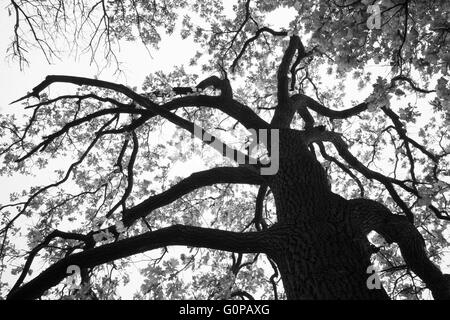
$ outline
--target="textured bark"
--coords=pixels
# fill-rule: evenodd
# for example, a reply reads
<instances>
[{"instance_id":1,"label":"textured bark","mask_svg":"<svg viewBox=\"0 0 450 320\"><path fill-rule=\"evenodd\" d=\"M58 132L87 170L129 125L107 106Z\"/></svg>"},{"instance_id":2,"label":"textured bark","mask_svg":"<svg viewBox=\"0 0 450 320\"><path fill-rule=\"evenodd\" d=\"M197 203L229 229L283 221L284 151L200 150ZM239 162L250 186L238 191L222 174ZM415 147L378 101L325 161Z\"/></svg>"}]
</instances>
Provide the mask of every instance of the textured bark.
<instances>
[{"instance_id":1,"label":"textured bark","mask_svg":"<svg viewBox=\"0 0 450 320\"><path fill-rule=\"evenodd\" d=\"M370 264L371 247L366 237L369 232L374 230L383 235L389 243L397 242L407 266L421 278L432 292L435 299L450 299L450 276L442 273L427 257L423 238L407 217L392 214L384 205L368 199L358 199L346 200L331 192L324 169L307 148L308 133L283 128L280 132L280 165L278 173L272 177L269 184L274 195L277 211L278 222L275 228L280 230L273 242L274 246L269 253L278 265L288 299L389 299L384 289L369 288L367 284L370 275L366 272Z\"/></svg>"},{"instance_id":2,"label":"textured bark","mask_svg":"<svg viewBox=\"0 0 450 320\"><path fill-rule=\"evenodd\" d=\"M183 245L195 247L203 247L227 251L232 251L242 253L254 253L263 252L269 245L268 240L273 237L269 234L273 231L240 233L190 226L174 225L169 227L146 233L119 241L70 255L58 261L27 283L9 293L6 299L13 300L37 299L47 290L61 282L67 275L67 268L71 265L75 265L81 268L90 268L104 263L136 254L163 247L173 245Z\"/></svg>"},{"instance_id":3,"label":"textured bark","mask_svg":"<svg viewBox=\"0 0 450 320\"><path fill-rule=\"evenodd\" d=\"M177 98L160 105L122 85L95 79L57 75L49 76L29 93L15 102L38 96L45 88L56 82L90 86L113 90L127 97L134 102L126 105L111 98L102 98L93 94L82 96L64 96L32 106L46 105L64 98L92 99L115 104L117 108L101 110L67 124L60 130L48 137L19 160L26 159L72 128L104 115L126 113L140 115L139 119L120 129L109 130L108 134L121 133L135 129L157 114L189 132L195 133L195 124L170 111L186 106L215 108L227 114L249 129L280 129L279 153L279 171L273 176L259 176L259 165L211 169L195 173L160 194L151 197L137 205L121 212L125 226L131 226L136 220L198 188L219 183L243 183L260 185L256 206L254 222L258 232L242 233L176 225L94 248L94 231L86 235L56 232L50 235L29 256L23 272L10 294L8 299L30 299L40 297L43 293L66 277L67 266L75 264L87 270L100 264L150 250L171 245L196 246L241 253L257 252L266 253L277 263L288 299L388 299L385 289L369 289L367 285L371 251L365 234L374 229L384 236L387 241L398 243L407 266L425 282L436 299L450 299L450 276L444 274L428 259L422 237L412 223L414 219L413 213L395 190L394 185L414 194L415 190L401 181L370 170L352 155L339 133L327 131L323 126L314 127L314 118L308 109L331 119L342 119L356 115L368 108L366 103L341 111L330 110L310 97L299 93L290 97L288 73L291 69L291 88L294 88L296 67L308 54L298 36L292 36L277 72L277 108L270 124L258 116L252 109L233 99L233 92L228 80L212 76L199 83L197 89L212 87L221 91L221 96L194 96ZM374 179L382 183L407 217L393 215L384 205L365 199L346 200L331 192L325 171L308 148L309 143L331 142L346 163L369 179ZM80 240L85 243L84 251L68 255L24 285L23 281L35 255L55 237ZM277 211L277 223L269 229L262 216L264 197L269 186L273 194ZM406 136L395 114L383 109L393 122L402 140L414 146L436 162L437 158ZM276 32L267 27L257 30L255 37L248 39L233 64L233 69L248 45L264 32L285 36L286 32ZM301 116L305 123L305 131L289 130L295 111ZM192 92L193 88L173 88L176 95ZM118 235L116 227L108 227L108 231ZM122 204L132 190L127 189ZM132 177L132 159L128 176ZM85 156L96 142L94 139ZM290 67L295 56L295 63ZM270 150L271 144L265 146ZM128 184L132 186L132 178Z\"/></svg>"},{"instance_id":4,"label":"textured bark","mask_svg":"<svg viewBox=\"0 0 450 320\"><path fill-rule=\"evenodd\" d=\"M277 211L277 223L268 229L259 221L259 232L241 233L186 226L173 226L144 234L70 255L54 264L32 280L10 292L7 299L34 299L40 297L44 292L64 279L68 265L77 265L83 268L90 268L109 261L169 245L183 245L209 248L241 253L266 253L275 261L279 269L288 299L389 299L384 289L368 288L367 281L371 274L367 273L371 252L366 236L369 231L375 230L384 236L388 242L397 242L408 267L424 280L436 299L450 299L450 280L448 275L444 275L427 257L422 237L411 223L403 216L394 215L385 207L377 202L365 199L346 200L331 192L325 171L307 147L311 134L289 129L280 129L279 154L279 169L276 175L266 177L260 181L242 168L211 169L215 174L212 178L208 170L185 179L194 183L175 186L156 198L151 198L138 206L139 217L147 214L158 204L162 206L173 200L176 190L182 195L194 188L225 180L263 185L260 194L265 195L266 185L272 189ZM258 201L256 219L261 221L261 195ZM238 173L239 178L231 173ZM220 172L226 175L216 175Z\"/></svg>"},{"instance_id":5,"label":"textured bark","mask_svg":"<svg viewBox=\"0 0 450 320\"><path fill-rule=\"evenodd\" d=\"M279 268L288 299L387 299L384 289L369 289L366 284L369 276L366 272L370 262L370 253L350 221L351 211L348 201L334 194L330 190L325 172L304 144L299 132L293 130L285 129L280 131L280 167L278 173L271 179L270 186L274 195L278 218L279 238L274 241L277 245L272 255Z\"/></svg>"}]
</instances>

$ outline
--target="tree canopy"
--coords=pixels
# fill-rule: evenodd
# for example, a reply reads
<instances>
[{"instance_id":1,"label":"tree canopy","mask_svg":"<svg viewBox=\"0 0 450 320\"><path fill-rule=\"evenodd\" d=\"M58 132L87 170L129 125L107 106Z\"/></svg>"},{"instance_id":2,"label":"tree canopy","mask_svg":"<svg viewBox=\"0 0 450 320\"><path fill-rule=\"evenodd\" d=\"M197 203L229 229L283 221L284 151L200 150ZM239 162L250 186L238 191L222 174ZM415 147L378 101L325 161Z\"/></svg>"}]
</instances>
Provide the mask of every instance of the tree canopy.
<instances>
[{"instance_id":1,"label":"tree canopy","mask_svg":"<svg viewBox=\"0 0 450 320\"><path fill-rule=\"evenodd\" d=\"M44 183L10 195L10 202L1 204L0 237L0 296L15 298L74 298L117 299L135 278L140 280L132 287L135 299L170 299L191 298L282 299L286 297L278 265L266 250L272 233L282 219L271 185L259 171L264 161L259 157L256 164L238 164L207 145L195 144L194 132L197 125L239 152L245 152L250 129L295 129L307 143L309 155L320 163L332 192L348 200L362 198L382 203L396 217L405 217L404 238L386 232L371 239L376 247L371 258L391 299L422 299L440 296L434 282L449 281L448 275L442 274L448 262L450 206L450 90L449 1L388 0L280 1L262 0L237 1L229 12L222 1L184 0L150 1L134 0L108 1L34 1L10 0L6 9L15 23L7 55L24 68L30 52L40 52L49 62L66 57L68 51L88 52L93 60L120 70L117 54L121 41L133 41L147 47L151 56L165 34L178 33L201 48L187 65L181 65L170 72L150 73L140 88L133 88L105 79L79 77L75 75L49 75L11 105L23 118L11 113L0 114L0 176L45 175ZM66 280L68 267L79 265L81 289L74 290ZM368 27L372 5L380 7L380 28ZM71 84L72 93L52 95L49 89L56 84ZM406 238L420 239L420 248L410 254ZM297 143L291 142L279 148L297 150ZM284 28L272 22L282 17ZM363 230L381 232L371 225Z\"/></svg>"}]
</instances>

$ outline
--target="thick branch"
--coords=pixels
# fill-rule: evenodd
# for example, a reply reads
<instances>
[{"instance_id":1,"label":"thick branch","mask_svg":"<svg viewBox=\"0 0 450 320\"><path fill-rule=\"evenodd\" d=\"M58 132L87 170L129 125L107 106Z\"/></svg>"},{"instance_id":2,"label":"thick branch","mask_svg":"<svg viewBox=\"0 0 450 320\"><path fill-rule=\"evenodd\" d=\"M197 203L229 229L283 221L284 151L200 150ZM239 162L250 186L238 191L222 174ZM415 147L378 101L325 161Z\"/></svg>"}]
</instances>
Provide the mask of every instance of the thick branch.
<instances>
[{"instance_id":1,"label":"thick branch","mask_svg":"<svg viewBox=\"0 0 450 320\"><path fill-rule=\"evenodd\" d=\"M266 252L270 246L270 231L260 232L241 233L182 225L175 225L169 227L137 236L71 255L58 261L32 280L9 294L7 299L34 299L38 298L47 290L61 282L67 275L66 270L71 265L76 265L82 268L90 268L115 260L162 247L173 245L180 245L196 247L200 247L242 253L253 253Z\"/></svg>"},{"instance_id":2,"label":"thick branch","mask_svg":"<svg viewBox=\"0 0 450 320\"><path fill-rule=\"evenodd\" d=\"M199 82L195 88L189 87L175 87L171 88L171 92L157 90L150 94L162 97L169 96L173 93L177 95L186 95L195 94L195 96L187 96L172 100L161 106L164 108L171 110L183 107L206 107L215 108L234 118L249 129L267 128L269 124L262 119L251 109L247 106L233 99L232 87L228 78L221 79L216 76L211 76ZM215 90L220 90L221 94L218 96L198 95L199 92L208 88L211 87Z\"/></svg>"},{"instance_id":3,"label":"thick branch","mask_svg":"<svg viewBox=\"0 0 450 320\"><path fill-rule=\"evenodd\" d=\"M232 99L233 95L231 85L228 79L227 78L223 79L221 79L216 76L212 76L200 82L196 87L199 89L203 90L211 86L215 89L217 89L221 91L221 96L230 99Z\"/></svg>"},{"instance_id":4,"label":"thick branch","mask_svg":"<svg viewBox=\"0 0 450 320\"><path fill-rule=\"evenodd\" d=\"M100 80L81 77L58 75L51 75L46 77L46 79L33 89L32 92L17 100L11 103L13 103L21 101L31 97L35 97L39 98L39 95L42 91L53 83L69 83L77 85L84 85L93 86L101 88L113 90L123 94L151 112L163 117L176 125L193 133L194 130L193 123L184 119L153 102L147 98L137 93L123 85Z\"/></svg>"},{"instance_id":5,"label":"thick branch","mask_svg":"<svg viewBox=\"0 0 450 320\"><path fill-rule=\"evenodd\" d=\"M324 106L315 100L303 94L297 94L291 97L295 102L294 107L306 105L310 109L311 109L321 115L333 119L343 119L351 117L356 115L366 110L368 106L366 103L362 103L355 106L354 107L339 111L330 109Z\"/></svg>"},{"instance_id":6,"label":"thick branch","mask_svg":"<svg viewBox=\"0 0 450 320\"><path fill-rule=\"evenodd\" d=\"M138 121L146 117L151 118L156 114L168 120L174 124L186 130L192 134L196 133L195 127L194 123L187 120L171 112L170 109L182 106L179 101L173 100L171 104L166 104L161 106L153 102L147 98L137 93L123 85L100 80L80 77L53 75L47 76L45 80L33 89L32 92L13 102L17 102L32 97L39 97L40 92L53 83L57 82L64 83L70 83L78 85L86 85L113 90L123 94L132 99L137 103L144 107L146 110L134 108L117 108L120 112L137 113L143 113L147 112L147 115L143 115ZM246 115L250 115L252 125L256 122L263 127L268 127L267 123L260 118L250 109L238 103L231 99L224 97L220 97L223 102L233 101L234 109L234 115L238 117L238 122L241 118L245 123ZM223 155L234 155L232 160L236 161L236 157L244 159L245 163L251 163L249 157L231 148L215 137L213 137L209 144L215 147L219 145L225 147L218 150ZM97 116L101 113L107 111L101 110L84 118L83 122L88 120L85 118ZM34 152L39 148L46 145L46 140L43 143L31 151ZM72 125L82 121L79 119L72 122ZM202 138L204 132L202 129ZM216 143L212 143L214 140Z\"/></svg>"},{"instance_id":7,"label":"thick branch","mask_svg":"<svg viewBox=\"0 0 450 320\"><path fill-rule=\"evenodd\" d=\"M288 75L293 58L296 52L298 52L297 60L298 62L303 59L306 55L304 47L299 37L297 36L292 36L278 69L277 76L277 95L278 105L275 111L272 121L272 125L279 127L288 127L291 121L295 111L292 107L289 95L289 80Z\"/></svg>"},{"instance_id":8,"label":"thick branch","mask_svg":"<svg viewBox=\"0 0 450 320\"><path fill-rule=\"evenodd\" d=\"M289 68L292 62L294 56L297 51L299 56L302 57L305 55L305 50L303 44L298 36L292 36L283 57L278 69L277 76L277 92L278 104L281 109L287 107L289 100L289 81L288 76Z\"/></svg>"},{"instance_id":9,"label":"thick branch","mask_svg":"<svg viewBox=\"0 0 450 320\"><path fill-rule=\"evenodd\" d=\"M327 141L332 142L339 154L347 163L362 174L369 179L375 179L384 185L393 199L406 215L411 223L414 221L414 216L410 209L398 194L393 185L398 185L406 191L411 193L417 195L416 190L406 185L404 182L397 179L386 176L370 169L363 165L349 150L347 145L337 133L327 131L323 131L316 136L317 141Z\"/></svg>"},{"instance_id":10,"label":"thick branch","mask_svg":"<svg viewBox=\"0 0 450 320\"><path fill-rule=\"evenodd\" d=\"M350 201L352 207L353 217L357 226L366 234L372 230L374 230L380 234L390 243L394 242L398 243L403 257L408 267L421 278L432 292L435 299L450 299L450 275L444 274L440 271L438 267L431 262L427 256L425 249L425 244L421 235L414 226L403 216L394 215L383 205L375 201L364 199L355 199Z\"/></svg>"},{"instance_id":11,"label":"thick branch","mask_svg":"<svg viewBox=\"0 0 450 320\"><path fill-rule=\"evenodd\" d=\"M296 95L291 96L292 106L293 109L297 111L297 112L304 121L305 123L305 129L310 129L314 127L315 121L313 117L307 107L308 107L308 101L310 100L305 98L309 98L305 95L294 94Z\"/></svg>"},{"instance_id":12,"label":"thick branch","mask_svg":"<svg viewBox=\"0 0 450 320\"><path fill-rule=\"evenodd\" d=\"M162 107L171 110L183 107L206 107L218 109L228 115L240 122L245 127L248 129L252 129L269 128L269 124L258 116L251 108L233 99L226 98L221 96L214 96L201 95L197 96L188 96L175 99L162 105Z\"/></svg>"},{"instance_id":13,"label":"thick branch","mask_svg":"<svg viewBox=\"0 0 450 320\"><path fill-rule=\"evenodd\" d=\"M108 89L116 91L123 94L132 99L138 102L143 101L144 97L134 92L134 91L123 85L96 79L87 78L74 76L56 75L49 75L40 84L33 88L31 92L24 96L12 102L11 104L27 99L31 97L39 98L41 92L53 83L69 83L77 85L85 85Z\"/></svg>"},{"instance_id":14,"label":"thick branch","mask_svg":"<svg viewBox=\"0 0 450 320\"><path fill-rule=\"evenodd\" d=\"M167 190L157 195L151 197L137 205L123 212L123 219L124 225L129 226L136 220L147 215L156 209L169 204L184 195L202 187L223 183L261 184L263 181L263 177L245 167L220 167L194 173L188 177L182 180Z\"/></svg>"},{"instance_id":15,"label":"thick branch","mask_svg":"<svg viewBox=\"0 0 450 320\"><path fill-rule=\"evenodd\" d=\"M121 93L155 114L150 114L146 116L149 118L155 115L159 115L179 126L184 127L189 126L188 122L169 111L184 106L202 106L216 108L229 115L242 123L245 127L254 129L261 128L267 128L268 124L257 115L248 107L232 99L227 95L223 95L219 97L202 96L192 97L184 97L179 99L175 99L161 106L123 85L100 80L81 77L58 75L49 75L44 81L34 88L28 94L12 103L21 101L31 97L39 98L39 95L42 91L53 83L69 83L77 85L85 85L108 89ZM199 83L198 88L202 88L211 85L219 85L213 76ZM220 82L222 89L229 86L229 81L225 84L222 82L227 80L221 80L216 77ZM93 95L88 97L95 98Z\"/></svg>"},{"instance_id":16,"label":"thick branch","mask_svg":"<svg viewBox=\"0 0 450 320\"><path fill-rule=\"evenodd\" d=\"M436 92L436 90L429 90L423 89L417 86L410 78L403 75L399 75L391 79L391 84L393 85L398 81L404 81L408 82L413 90L422 93L429 93ZM406 33L405 36L406 38Z\"/></svg>"}]
</instances>

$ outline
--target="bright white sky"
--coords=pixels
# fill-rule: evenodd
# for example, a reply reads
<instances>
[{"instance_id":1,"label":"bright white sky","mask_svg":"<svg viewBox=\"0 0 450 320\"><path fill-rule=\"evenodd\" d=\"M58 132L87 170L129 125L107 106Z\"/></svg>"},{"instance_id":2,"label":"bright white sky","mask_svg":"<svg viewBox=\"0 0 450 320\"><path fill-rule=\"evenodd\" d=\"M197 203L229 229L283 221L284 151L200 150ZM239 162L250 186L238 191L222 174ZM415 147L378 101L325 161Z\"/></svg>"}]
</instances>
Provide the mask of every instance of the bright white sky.
<instances>
[{"instance_id":1,"label":"bright white sky","mask_svg":"<svg viewBox=\"0 0 450 320\"><path fill-rule=\"evenodd\" d=\"M118 54L123 73L119 75L114 75L115 68L104 69L100 75L97 66L89 64L90 55L85 55L76 61L73 57L62 57L61 61L55 60L52 65L48 64L42 54L37 50L31 52L27 57L30 63L20 72L18 62L5 59L0 59L0 113L21 113L23 109L20 104L9 105L9 103L24 95L43 80L47 75L58 74L91 77L97 76L102 79L119 82L126 85L140 87L147 75L158 70L169 71L175 66L187 63L194 54L196 48L190 40L182 40L178 34L174 32L174 35L164 38L159 51L151 50L152 58L141 44L121 42L121 50ZM1 5L0 10L0 51L4 55L11 40L14 21L13 16L9 17L7 11ZM16 178L8 180L8 191L22 188L24 181ZM6 200L8 195L4 192L0 192L0 203ZM55 94L55 86L51 87L49 92ZM70 90L75 86L64 86ZM58 89L63 88L59 85Z\"/></svg>"}]
</instances>

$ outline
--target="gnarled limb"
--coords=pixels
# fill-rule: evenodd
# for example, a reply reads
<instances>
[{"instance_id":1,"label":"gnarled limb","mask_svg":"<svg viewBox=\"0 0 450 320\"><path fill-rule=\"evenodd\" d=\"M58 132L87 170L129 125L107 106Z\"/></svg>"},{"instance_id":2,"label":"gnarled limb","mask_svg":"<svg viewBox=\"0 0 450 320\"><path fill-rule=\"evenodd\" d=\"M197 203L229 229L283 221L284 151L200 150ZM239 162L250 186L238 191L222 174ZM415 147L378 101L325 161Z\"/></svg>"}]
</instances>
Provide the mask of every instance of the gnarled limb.
<instances>
[{"instance_id":1,"label":"gnarled limb","mask_svg":"<svg viewBox=\"0 0 450 320\"><path fill-rule=\"evenodd\" d=\"M85 85L108 89L121 93L139 103L147 99L144 97L134 92L134 91L123 85L101 80L82 77L73 76L57 75L49 75L40 84L33 88L31 92L20 98L12 102L11 104L25 100L31 97L39 98L40 93L49 86L54 83L69 83L81 86L81 85ZM144 106L149 102L145 101Z\"/></svg>"},{"instance_id":2,"label":"gnarled limb","mask_svg":"<svg viewBox=\"0 0 450 320\"><path fill-rule=\"evenodd\" d=\"M388 243L396 242L399 246L403 257L408 267L421 278L432 292L435 299L450 299L450 275L442 273L437 266L432 263L427 256L425 249L425 244L421 235L414 226L404 216L394 215L383 205L375 201L364 199L354 199L349 201L351 209L351 213L354 225L366 234L374 230L383 236Z\"/></svg>"},{"instance_id":3,"label":"gnarled limb","mask_svg":"<svg viewBox=\"0 0 450 320\"><path fill-rule=\"evenodd\" d=\"M297 51L297 58L298 62L303 59L306 55L305 49L299 37L294 35L290 39L289 44L284 54L277 73L277 99L278 105L275 111L271 124L276 127L288 127L295 112L292 106L290 97L289 96L289 81L288 74L292 60Z\"/></svg>"},{"instance_id":4,"label":"gnarled limb","mask_svg":"<svg viewBox=\"0 0 450 320\"><path fill-rule=\"evenodd\" d=\"M247 106L233 99L227 98L220 96L214 96L201 95L197 96L187 96L174 99L162 105L162 108L173 110L174 109L184 107L206 107L218 109L228 115L240 122L245 127L248 129L256 129L269 128L269 124L261 118L251 109Z\"/></svg>"},{"instance_id":5,"label":"gnarled limb","mask_svg":"<svg viewBox=\"0 0 450 320\"><path fill-rule=\"evenodd\" d=\"M182 196L199 188L215 184L225 183L260 184L264 181L262 176L252 171L245 167L220 167L194 173L190 176L182 180L167 190L157 195L151 197L137 205L123 212L123 221L124 225L129 226L136 220L147 215L152 211L156 209L171 203Z\"/></svg>"},{"instance_id":6,"label":"gnarled limb","mask_svg":"<svg viewBox=\"0 0 450 320\"><path fill-rule=\"evenodd\" d=\"M278 68L277 75L277 95L279 108L286 108L288 104L289 100L289 83L288 74L290 65L295 54L297 51L299 57L305 57L305 49L299 37L297 36L291 36L289 44L284 54L281 62Z\"/></svg>"},{"instance_id":7,"label":"gnarled limb","mask_svg":"<svg viewBox=\"0 0 450 320\"><path fill-rule=\"evenodd\" d=\"M267 223L264 218L263 215L263 210L264 202L267 192L268 188L268 184L264 184L262 185L261 185L258 191L256 201L255 208L255 212L253 221L255 225L255 226L258 231L267 229Z\"/></svg>"},{"instance_id":8,"label":"gnarled limb","mask_svg":"<svg viewBox=\"0 0 450 320\"><path fill-rule=\"evenodd\" d=\"M33 91L13 102L14 103L33 97L39 98L39 94L47 87L54 83L69 83L77 85L86 85L113 90L126 96L134 101L149 111L161 116L173 123L189 131L193 132L193 124L190 122L170 112L169 110L162 108L157 104L123 85L100 80L81 77L58 75L51 75L46 77L44 81L31 90Z\"/></svg>"},{"instance_id":9,"label":"gnarled limb","mask_svg":"<svg viewBox=\"0 0 450 320\"><path fill-rule=\"evenodd\" d=\"M307 130L313 128L314 126L315 121L313 117L307 107L308 107L309 97L305 95L296 94L292 96L291 97L292 103L292 107L296 110L305 123L305 129Z\"/></svg>"},{"instance_id":10,"label":"gnarled limb","mask_svg":"<svg viewBox=\"0 0 450 320\"><path fill-rule=\"evenodd\" d=\"M183 106L180 100L173 100L171 104L159 105L130 89L125 86L105 81L94 79L79 77L52 75L54 76L47 76L45 80L33 89L32 92L13 102L17 102L33 96L38 98L41 91L53 83L57 82L64 83L70 83L78 85L87 85L114 90L119 93L123 94L145 108L144 110L135 107L129 108L121 108L101 110L93 113L83 118L75 120L69 123L61 130L51 135L20 160L29 156L41 148L45 148L52 140L75 126L102 115L112 113L121 113L142 114L142 117L129 126L124 130L130 130L131 127L135 127L136 123L142 123L153 116L158 115L168 120L174 124L182 128L195 135L196 131L195 124L169 111ZM260 125L266 128L267 124L249 108L242 105L229 98L219 97L222 103L232 101L235 108L234 116L236 116L238 120L242 119L244 123L250 124L245 119L250 113L250 121L254 124ZM206 143L211 145L223 155L232 155L232 160L241 159L247 163L253 163L248 156L240 152L229 147L217 138L212 136L210 141ZM204 129L200 129L203 138ZM204 96L208 99L213 97ZM114 129L112 132L117 133Z\"/></svg>"},{"instance_id":11,"label":"gnarled limb","mask_svg":"<svg viewBox=\"0 0 450 320\"><path fill-rule=\"evenodd\" d=\"M215 89L217 89L221 91L221 96L226 98L228 99L232 99L233 95L231 86L229 81L227 78L223 79L221 79L216 76L212 76L208 78L207 78L199 83L196 87L199 89L203 90L211 86Z\"/></svg>"},{"instance_id":12,"label":"gnarled limb","mask_svg":"<svg viewBox=\"0 0 450 320\"><path fill-rule=\"evenodd\" d=\"M32 280L13 291L8 295L7 299L34 299L38 298L47 290L61 282L67 275L67 268L71 265L76 265L82 268L91 268L104 263L162 247L174 245L181 245L195 247L201 247L240 253L252 253L267 252L271 247L271 240L270 231L242 233L205 228L190 226L178 225L174 225L169 227L145 233L141 235L129 238L74 254L68 256L55 263Z\"/></svg>"},{"instance_id":13,"label":"gnarled limb","mask_svg":"<svg viewBox=\"0 0 450 320\"><path fill-rule=\"evenodd\" d=\"M432 93L437 91L435 90L427 90L419 87L414 83L412 79L406 76L402 75L399 75L391 79L391 85L395 85L396 82L400 81L404 81L408 82L413 90L422 93Z\"/></svg>"},{"instance_id":14,"label":"gnarled limb","mask_svg":"<svg viewBox=\"0 0 450 320\"><path fill-rule=\"evenodd\" d=\"M339 154L347 163L362 174L369 179L375 179L384 185L393 199L406 215L411 223L414 221L414 216L411 210L401 198L393 186L397 185L406 191L417 196L417 190L406 185L404 181L389 177L368 168L357 159L349 150L347 145L338 133L326 131L316 133L318 134L314 136L310 136L310 142L323 141L327 141L332 142Z\"/></svg>"},{"instance_id":15,"label":"gnarled limb","mask_svg":"<svg viewBox=\"0 0 450 320\"><path fill-rule=\"evenodd\" d=\"M383 175L368 168L361 163L349 150L347 144L343 140L340 135L334 132L324 131L321 135L324 141L329 141L334 145L338 152L341 157L345 160L353 167L365 176L370 179L375 179L383 183L387 182L398 185L406 191L415 194L415 190L412 188L407 186L404 181L389 177Z\"/></svg>"},{"instance_id":16,"label":"gnarled limb","mask_svg":"<svg viewBox=\"0 0 450 320\"><path fill-rule=\"evenodd\" d=\"M77 85L84 85L113 90L124 95L154 114L149 114L148 117L158 115L163 117L177 125L184 128L189 125L185 120L170 112L173 109L184 106L205 106L219 109L228 114L228 105L231 109L231 116L248 128L259 128L268 127L267 123L258 116L249 108L243 105L238 102L227 97L210 97L206 96L196 97L185 97L190 99L185 100L175 99L168 103L161 106L153 102L144 96L135 92L129 88L123 85L101 80L81 77L58 75L49 75L37 86L33 88L31 92L11 103L15 103L33 97L39 98L40 93L46 88L54 83L69 83ZM183 104L185 101L191 104Z\"/></svg>"},{"instance_id":17,"label":"gnarled limb","mask_svg":"<svg viewBox=\"0 0 450 320\"><path fill-rule=\"evenodd\" d=\"M343 119L351 117L356 115L368 109L367 103L362 103L350 108L343 110L337 111L339 110L333 110L326 107L312 98L306 95L302 94L297 94L292 97L297 104L301 106L306 105L310 109L314 111L323 116L333 119Z\"/></svg>"}]
</instances>

